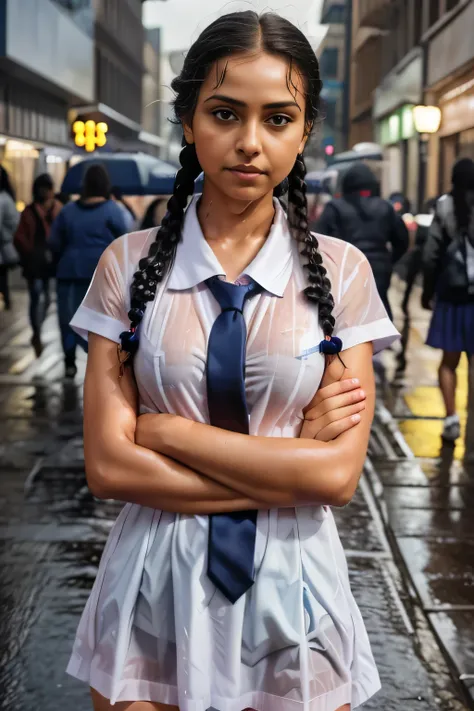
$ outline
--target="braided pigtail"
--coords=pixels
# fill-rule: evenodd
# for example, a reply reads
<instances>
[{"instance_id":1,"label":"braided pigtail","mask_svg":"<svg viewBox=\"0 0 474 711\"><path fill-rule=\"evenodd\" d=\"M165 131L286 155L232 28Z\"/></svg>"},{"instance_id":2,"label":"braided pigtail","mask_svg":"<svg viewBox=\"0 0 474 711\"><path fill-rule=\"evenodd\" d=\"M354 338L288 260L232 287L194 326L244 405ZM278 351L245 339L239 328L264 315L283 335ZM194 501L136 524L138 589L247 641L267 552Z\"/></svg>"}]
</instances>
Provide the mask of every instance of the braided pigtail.
<instances>
[{"instance_id":1,"label":"braided pigtail","mask_svg":"<svg viewBox=\"0 0 474 711\"><path fill-rule=\"evenodd\" d=\"M186 144L180 154L181 167L176 176L173 193L167 205L167 212L146 257L142 258L138 265L138 269L134 274L130 289L131 299L131 308L128 314L131 322L130 329L121 334L121 351L125 353L125 357L120 358L122 362L133 356L138 347L138 340L137 329L143 318L147 302L154 300L157 287L166 274L174 257L181 234L185 211L189 197L194 193L194 182L201 172L201 168L194 145Z\"/></svg>"},{"instance_id":2,"label":"braided pigtail","mask_svg":"<svg viewBox=\"0 0 474 711\"><path fill-rule=\"evenodd\" d=\"M310 232L308 222L308 213L305 182L306 168L303 156L299 154L289 177L289 208L288 217L291 230L295 239L302 244L301 254L309 260L305 266L308 272L309 285L305 290L305 295L311 302L319 304L319 321L325 337L332 337L335 321L332 313L334 306L334 301L331 291L331 285L319 251L319 245L316 236Z\"/></svg>"}]
</instances>

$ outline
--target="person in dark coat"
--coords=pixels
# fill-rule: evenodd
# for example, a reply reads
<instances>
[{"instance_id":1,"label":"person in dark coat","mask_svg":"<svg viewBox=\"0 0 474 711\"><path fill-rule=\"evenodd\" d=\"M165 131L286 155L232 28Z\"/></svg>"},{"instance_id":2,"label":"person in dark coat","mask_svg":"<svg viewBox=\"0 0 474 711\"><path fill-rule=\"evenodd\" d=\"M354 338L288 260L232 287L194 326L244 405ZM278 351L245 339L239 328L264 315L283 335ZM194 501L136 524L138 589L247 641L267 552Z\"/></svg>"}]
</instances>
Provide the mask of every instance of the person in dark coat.
<instances>
[{"instance_id":1,"label":"person in dark coat","mask_svg":"<svg viewBox=\"0 0 474 711\"><path fill-rule=\"evenodd\" d=\"M80 345L87 351L87 344L70 328L69 323L84 298L99 260L103 252L112 241L128 231L122 211L111 198L111 185L106 169L100 164L92 164L85 173L81 198L64 206L52 227L50 239L50 246L56 258L57 266L56 270L58 315L65 361L65 376L73 379L77 371L75 362L76 356L76 346Z\"/></svg>"},{"instance_id":2,"label":"person in dark coat","mask_svg":"<svg viewBox=\"0 0 474 711\"><path fill-rule=\"evenodd\" d=\"M389 316L393 318L388 298L388 293L394 264L401 258L408 248L408 231L401 217L397 216L391 203L379 197L379 184L374 174L367 165L361 162L356 164L347 171L342 180L342 197L333 199L327 204L318 222L316 231L326 235L337 237L352 244L361 250L368 260L372 268L379 293Z\"/></svg>"},{"instance_id":3,"label":"person in dark coat","mask_svg":"<svg viewBox=\"0 0 474 711\"><path fill-rule=\"evenodd\" d=\"M54 274L54 268L53 259L48 242L52 224L60 212L62 204L54 198L54 185L51 176L45 173L38 176L33 183L33 202L25 207L22 213L19 225L15 235L14 244L20 256L20 261L28 287L29 295L29 314L30 322L33 333L31 343L38 358L42 354L43 347L41 336L41 328L50 303L50 281Z\"/></svg>"},{"instance_id":4,"label":"person in dark coat","mask_svg":"<svg viewBox=\"0 0 474 711\"><path fill-rule=\"evenodd\" d=\"M466 352L471 359L474 350L474 161L465 157L455 163L452 173L452 190L437 201L434 216L423 251L423 282L422 304L425 309L434 308L426 343L432 347L442 349L443 354L439 370L439 383L446 410L442 437L448 441L455 441L460 435L460 422L455 403L456 381L456 370L462 353Z\"/></svg>"}]
</instances>

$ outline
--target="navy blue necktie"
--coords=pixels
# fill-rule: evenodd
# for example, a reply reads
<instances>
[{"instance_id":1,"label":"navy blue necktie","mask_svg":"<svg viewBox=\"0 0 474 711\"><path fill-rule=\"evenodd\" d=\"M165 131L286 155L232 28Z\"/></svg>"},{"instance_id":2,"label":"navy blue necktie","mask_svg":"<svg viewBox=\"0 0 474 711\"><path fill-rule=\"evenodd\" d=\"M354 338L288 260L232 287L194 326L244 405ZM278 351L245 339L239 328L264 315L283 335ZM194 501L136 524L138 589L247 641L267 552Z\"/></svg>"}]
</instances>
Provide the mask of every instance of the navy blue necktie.
<instances>
[{"instance_id":1,"label":"navy blue necktie","mask_svg":"<svg viewBox=\"0 0 474 711\"><path fill-rule=\"evenodd\" d=\"M249 423L245 387L246 329L243 311L245 300L251 295L260 291L260 286L254 282L245 286L239 286L214 277L205 281L222 309L211 330L208 343L207 364L207 389L210 423L215 426L244 434L249 434ZM237 512L211 515L209 523L208 576L218 589L234 604L254 583L254 558L257 511L241 511Z\"/></svg>"}]
</instances>

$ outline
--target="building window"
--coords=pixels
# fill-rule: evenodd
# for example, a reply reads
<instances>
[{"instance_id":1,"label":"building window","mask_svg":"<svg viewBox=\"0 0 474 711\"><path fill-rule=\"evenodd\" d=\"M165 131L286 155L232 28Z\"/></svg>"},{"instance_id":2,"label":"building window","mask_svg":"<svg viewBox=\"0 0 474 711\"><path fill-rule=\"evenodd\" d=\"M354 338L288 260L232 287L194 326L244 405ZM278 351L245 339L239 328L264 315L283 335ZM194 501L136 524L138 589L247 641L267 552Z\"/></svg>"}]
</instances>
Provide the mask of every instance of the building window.
<instances>
[{"instance_id":1,"label":"building window","mask_svg":"<svg viewBox=\"0 0 474 711\"><path fill-rule=\"evenodd\" d=\"M322 53L320 59L320 72L323 79L335 79L338 75L338 68L339 50L336 48L325 48Z\"/></svg>"},{"instance_id":2,"label":"building window","mask_svg":"<svg viewBox=\"0 0 474 711\"><path fill-rule=\"evenodd\" d=\"M322 17L321 24L344 24L345 20L345 8L343 4L338 5L332 5Z\"/></svg>"},{"instance_id":3,"label":"building window","mask_svg":"<svg viewBox=\"0 0 474 711\"><path fill-rule=\"evenodd\" d=\"M435 24L438 20L440 16L440 0L429 0L428 5L428 28Z\"/></svg>"}]
</instances>

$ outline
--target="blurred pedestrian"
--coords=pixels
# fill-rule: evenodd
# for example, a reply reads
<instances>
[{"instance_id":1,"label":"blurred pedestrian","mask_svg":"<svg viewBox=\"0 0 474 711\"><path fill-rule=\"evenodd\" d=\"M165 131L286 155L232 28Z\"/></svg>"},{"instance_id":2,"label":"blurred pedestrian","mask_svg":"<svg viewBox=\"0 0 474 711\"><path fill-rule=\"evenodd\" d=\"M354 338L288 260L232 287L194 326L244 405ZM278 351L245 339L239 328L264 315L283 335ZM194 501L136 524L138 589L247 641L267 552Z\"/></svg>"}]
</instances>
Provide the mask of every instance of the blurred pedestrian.
<instances>
[{"instance_id":1,"label":"blurred pedestrian","mask_svg":"<svg viewBox=\"0 0 474 711\"><path fill-rule=\"evenodd\" d=\"M342 196L331 200L326 206L316 226L316 232L337 237L352 244L361 250L367 258L372 268L379 293L389 316L393 318L388 298L388 293L394 264L401 258L408 248L408 231L401 217L397 216L391 203L379 197L380 188L376 177L367 165L360 162L351 167L344 175L342 181Z\"/></svg>"},{"instance_id":2,"label":"blurred pedestrian","mask_svg":"<svg viewBox=\"0 0 474 711\"><path fill-rule=\"evenodd\" d=\"M63 206L69 203L70 201L70 195L67 193L60 191L55 194L55 199L60 202Z\"/></svg>"},{"instance_id":3,"label":"blurred pedestrian","mask_svg":"<svg viewBox=\"0 0 474 711\"><path fill-rule=\"evenodd\" d=\"M416 216L415 220L417 226L415 238L415 244L408 256L406 268L406 286L402 304L402 308L405 315L409 315L408 309L410 296L417 277L422 272L422 259L424 246L428 237L430 227L433 220L436 204L438 198L432 198L427 200L420 213Z\"/></svg>"},{"instance_id":4,"label":"blurred pedestrian","mask_svg":"<svg viewBox=\"0 0 474 711\"><path fill-rule=\"evenodd\" d=\"M162 198L157 198L151 202L148 206L140 226L140 230L149 229L161 225L162 219L166 211L166 201Z\"/></svg>"},{"instance_id":5,"label":"blurred pedestrian","mask_svg":"<svg viewBox=\"0 0 474 711\"><path fill-rule=\"evenodd\" d=\"M426 344L444 350L439 370L439 383L446 410L442 438L453 442L460 436L460 424L455 404L456 371L462 352L467 353L469 359L474 352L474 162L467 157L455 163L452 173L452 190L437 201L433 220L423 252L423 262L424 280L422 302L423 308L434 308Z\"/></svg>"},{"instance_id":6,"label":"blurred pedestrian","mask_svg":"<svg viewBox=\"0 0 474 711\"><path fill-rule=\"evenodd\" d=\"M9 270L15 266L18 262L18 255L13 244L13 238L19 219L19 215L16 208L14 191L11 185L7 171L0 165L0 293L3 297L4 307L7 311L11 309L11 303L9 285Z\"/></svg>"},{"instance_id":7,"label":"blurred pedestrian","mask_svg":"<svg viewBox=\"0 0 474 711\"><path fill-rule=\"evenodd\" d=\"M33 184L33 202L24 208L15 237L15 246L20 256L20 261L23 271L23 275L27 281L29 296L29 314L30 322L33 333L31 343L38 358L44 349L41 338L41 330L50 302L50 281L54 274L54 260L48 243L52 224L60 212L62 204L54 198L54 186L52 178L48 173L37 176Z\"/></svg>"},{"instance_id":8,"label":"blurred pedestrian","mask_svg":"<svg viewBox=\"0 0 474 711\"><path fill-rule=\"evenodd\" d=\"M401 217L407 213L411 213L411 203L409 199L400 191L396 191L391 193L389 197L389 201L392 205L396 214Z\"/></svg>"},{"instance_id":9,"label":"blurred pedestrian","mask_svg":"<svg viewBox=\"0 0 474 711\"><path fill-rule=\"evenodd\" d=\"M76 355L76 344L81 345L86 351L86 343L69 328L69 323L85 295L97 264L105 248L116 238L127 232L127 228L122 211L115 202L111 200L111 188L108 174L101 164L93 164L88 169L84 177L82 195L80 199L65 206L53 224L50 240L50 246L56 256L57 268L56 272L58 312L65 362L65 376L72 379L77 371L75 363Z\"/></svg>"},{"instance_id":10,"label":"blurred pedestrian","mask_svg":"<svg viewBox=\"0 0 474 711\"><path fill-rule=\"evenodd\" d=\"M126 232L132 231L135 227L137 219L135 213L133 209L130 205L123 197L123 193L120 188L114 186L111 191L112 198L117 205L122 211L126 226Z\"/></svg>"}]
</instances>

